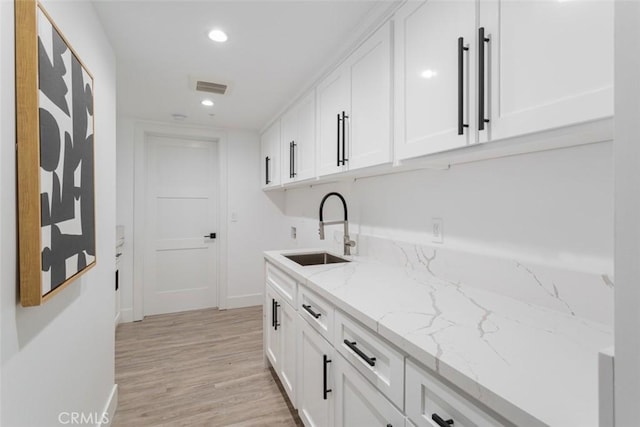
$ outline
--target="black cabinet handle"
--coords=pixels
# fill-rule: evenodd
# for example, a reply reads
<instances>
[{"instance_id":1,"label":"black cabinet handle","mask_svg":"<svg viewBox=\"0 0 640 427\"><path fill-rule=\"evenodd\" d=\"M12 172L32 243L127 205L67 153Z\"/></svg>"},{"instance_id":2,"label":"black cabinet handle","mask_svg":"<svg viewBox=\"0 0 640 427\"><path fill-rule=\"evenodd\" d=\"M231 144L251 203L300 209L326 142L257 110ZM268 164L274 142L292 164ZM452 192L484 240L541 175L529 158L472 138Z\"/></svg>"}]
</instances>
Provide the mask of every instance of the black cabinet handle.
<instances>
[{"instance_id":1,"label":"black cabinet handle","mask_svg":"<svg viewBox=\"0 0 640 427\"><path fill-rule=\"evenodd\" d=\"M323 355L323 399L327 401L327 394L332 391L331 389L327 389L328 376L327 375L327 367L330 362L331 364L331 359L328 359L327 355Z\"/></svg>"},{"instance_id":2,"label":"black cabinet handle","mask_svg":"<svg viewBox=\"0 0 640 427\"><path fill-rule=\"evenodd\" d=\"M464 52L469 50L469 48L464 46L464 41L463 37L459 37L458 40L458 135L464 135L464 127L468 128L470 126L464 123Z\"/></svg>"},{"instance_id":3,"label":"black cabinet handle","mask_svg":"<svg viewBox=\"0 0 640 427\"><path fill-rule=\"evenodd\" d=\"M349 117L345 113L345 111L342 111L342 165L343 165L349 160L346 156L346 122Z\"/></svg>"},{"instance_id":4,"label":"black cabinet handle","mask_svg":"<svg viewBox=\"0 0 640 427\"><path fill-rule=\"evenodd\" d=\"M280 325L278 322L278 307L280 307L280 304L276 301L274 299L274 328L277 332L277 330Z\"/></svg>"},{"instance_id":5,"label":"black cabinet handle","mask_svg":"<svg viewBox=\"0 0 640 427\"><path fill-rule=\"evenodd\" d=\"M346 345L360 357L367 363L371 366L375 366L376 357L369 357L357 347L356 342L345 339L344 344Z\"/></svg>"},{"instance_id":6,"label":"black cabinet handle","mask_svg":"<svg viewBox=\"0 0 640 427\"><path fill-rule=\"evenodd\" d=\"M217 236L216 233L209 233L208 235L204 235L205 238L216 239Z\"/></svg>"},{"instance_id":7,"label":"black cabinet handle","mask_svg":"<svg viewBox=\"0 0 640 427\"><path fill-rule=\"evenodd\" d=\"M340 149L340 139L341 119L340 114L337 114L337 166L341 166Z\"/></svg>"},{"instance_id":8,"label":"black cabinet handle","mask_svg":"<svg viewBox=\"0 0 640 427\"><path fill-rule=\"evenodd\" d=\"M432 420L437 423L440 427L449 427L455 424L453 419L443 420L437 413L433 413L432 416Z\"/></svg>"},{"instance_id":9,"label":"black cabinet handle","mask_svg":"<svg viewBox=\"0 0 640 427\"><path fill-rule=\"evenodd\" d=\"M310 305L303 304L302 307L312 316L316 319L318 319L320 316L321 318L321 313L317 313L314 311L312 309Z\"/></svg>"},{"instance_id":10,"label":"black cabinet handle","mask_svg":"<svg viewBox=\"0 0 640 427\"><path fill-rule=\"evenodd\" d=\"M276 303L275 299L272 299L272 327L276 328L275 327L276 319L275 309L275 305Z\"/></svg>"},{"instance_id":11,"label":"black cabinet handle","mask_svg":"<svg viewBox=\"0 0 640 427\"><path fill-rule=\"evenodd\" d=\"M295 171L295 149L297 145L295 141L291 141L290 144L290 178L294 178L297 175Z\"/></svg>"},{"instance_id":12,"label":"black cabinet handle","mask_svg":"<svg viewBox=\"0 0 640 427\"><path fill-rule=\"evenodd\" d=\"M269 169L270 159L268 155L266 158L265 156L265 183L267 186L271 182L269 178L270 176Z\"/></svg>"},{"instance_id":13,"label":"black cabinet handle","mask_svg":"<svg viewBox=\"0 0 640 427\"><path fill-rule=\"evenodd\" d=\"M490 39L485 37L485 27L480 27L478 31L478 53L479 57L478 84L478 129L481 131L485 129L485 123L489 123L489 119L485 119L485 43L489 43Z\"/></svg>"}]
</instances>

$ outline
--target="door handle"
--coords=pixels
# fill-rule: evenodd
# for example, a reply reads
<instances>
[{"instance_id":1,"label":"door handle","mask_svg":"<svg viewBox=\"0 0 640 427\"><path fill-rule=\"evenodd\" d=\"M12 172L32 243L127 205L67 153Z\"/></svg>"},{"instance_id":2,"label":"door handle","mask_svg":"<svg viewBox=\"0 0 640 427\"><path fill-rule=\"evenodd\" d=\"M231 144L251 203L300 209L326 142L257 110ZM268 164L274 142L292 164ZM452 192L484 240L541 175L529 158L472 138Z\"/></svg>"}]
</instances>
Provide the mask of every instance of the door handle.
<instances>
[{"instance_id":1,"label":"door handle","mask_svg":"<svg viewBox=\"0 0 640 427\"><path fill-rule=\"evenodd\" d=\"M485 43L490 43L490 38L485 37L485 28L481 26L478 30L478 54L479 58L478 71L478 130L481 131L485 129L485 123L489 123L491 121L485 118Z\"/></svg>"},{"instance_id":2,"label":"door handle","mask_svg":"<svg viewBox=\"0 0 640 427\"><path fill-rule=\"evenodd\" d=\"M464 41L463 37L459 37L458 40L458 135L464 135L464 128L468 128L470 126L464 123L464 56L464 52L469 50L469 47L464 47Z\"/></svg>"},{"instance_id":3,"label":"door handle","mask_svg":"<svg viewBox=\"0 0 640 427\"><path fill-rule=\"evenodd\" d=\"M206 235L204 235L204 238L216 239L216 233L210 233Z\"/></svg>"}]
</instances>

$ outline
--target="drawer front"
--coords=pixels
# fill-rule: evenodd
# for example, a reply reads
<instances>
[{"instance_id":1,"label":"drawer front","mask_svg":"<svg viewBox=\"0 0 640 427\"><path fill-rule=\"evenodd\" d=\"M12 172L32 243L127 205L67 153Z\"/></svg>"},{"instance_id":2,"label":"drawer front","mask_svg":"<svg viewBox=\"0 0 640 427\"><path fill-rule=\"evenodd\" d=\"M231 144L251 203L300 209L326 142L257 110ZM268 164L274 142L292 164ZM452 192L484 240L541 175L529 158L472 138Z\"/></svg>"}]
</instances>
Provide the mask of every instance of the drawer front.
<instances>
[{"instance_id":1,"label":"drawer front","mask_svg":"<svg viewBox=\"0 0 640 427\"><path fill-rule=\"evenodd\" d=\"M299 286L298 304L297 309L301 317L305 319L315 330L331 343L333 338L334 322L334 309L333 305L304 286Z\"/></svg>"},{"instance_id":2,"label":"drawer front","mask_svg":"<svg viewBox=\"0 0 640 427\"><path fill-rule=\"evenodd\" d=\"M351 427L380 426L403 427L405 423L405 416L370 383L341 356L336 356L335 361L336 374L335 387L335 427Z\"/></svg>"},{"instance_id":3,"label":"drawer front","mask_svg":"<svg viewBox=\"0 0 640 427\"><path fill-rule=\"evenodd\" d=\"M372 383L400 409L404 409L404 355L367 328L363 326L340 311L336 309L336 328L334 346L360 373Z\"/></svg>"},{"instance_id":4,"label":"drawer front","mask_svg":"<svg viewBox=\"0 0 640 427\"><path fill-rule=\"evenodd\" d=\"M439 417L444 423L459 427L493 427L509 425L500 422L442 383L424 369L411 360L407 360L406 367L406 414L417 427L440 427L434 418ZM446 421L453 420L452 424Z\"/></svg>"},{"instance_id":5,"label":"drawer front","mask_svg":"<svg viewBox=\"0 0 640 427\"><path fill-rule=\"evenodd\" d=\"M268 285L270 285L280 293L283 299L294 307L296 307L296 280L285 273L270 263L266 262L266 281Z\"/></svg>"}]
</instances>

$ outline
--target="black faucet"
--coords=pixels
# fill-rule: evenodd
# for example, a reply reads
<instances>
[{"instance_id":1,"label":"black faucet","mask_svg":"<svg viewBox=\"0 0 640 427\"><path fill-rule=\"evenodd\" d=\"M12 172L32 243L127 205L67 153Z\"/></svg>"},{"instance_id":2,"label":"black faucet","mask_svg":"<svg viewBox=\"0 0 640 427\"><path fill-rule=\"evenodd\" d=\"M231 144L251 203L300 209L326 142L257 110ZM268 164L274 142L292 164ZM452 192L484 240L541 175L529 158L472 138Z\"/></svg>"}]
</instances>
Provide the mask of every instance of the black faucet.
<instances>
[{"instance_id":1,"label":"black faucet","mask_svg":"<svg viewBox=\"0 0 640 427\"><path fill-rule=\"evenodd\" d=\"M319 209L319 235L321 240L324 240L324 226L327 225L344 224L344 235L343 239L344 249L344 255L350 255L350 249L356 245L355 241L350 240L348 228L348 212L346 202L343 196L336 192L330 192L324 196L321 202ZM326 200L332 196L337 196L341 201L343 206L344 212L344 221L335 221L325 222L323 219L323 208Z\"/></svg>"}]
</instances>

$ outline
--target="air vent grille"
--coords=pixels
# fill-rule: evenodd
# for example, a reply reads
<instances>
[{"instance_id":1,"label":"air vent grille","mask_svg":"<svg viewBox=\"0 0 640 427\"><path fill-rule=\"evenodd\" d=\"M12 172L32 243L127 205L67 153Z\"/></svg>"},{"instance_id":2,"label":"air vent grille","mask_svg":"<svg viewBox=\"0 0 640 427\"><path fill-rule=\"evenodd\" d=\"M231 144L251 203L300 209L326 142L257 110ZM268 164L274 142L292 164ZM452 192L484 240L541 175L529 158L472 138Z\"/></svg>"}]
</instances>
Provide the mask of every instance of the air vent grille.
<instances>
[{"instance_id":1,"label":"air vent grille","mask_svg":"<svg viewBox=\"0 0 640 427\"><path fill-rule=\"evenodd\" d=\"M227 90L227 85L223 84L204 81L196 81L196 90L199 91L212 93L224 95Z\"/></svg>"}]
</instances>

